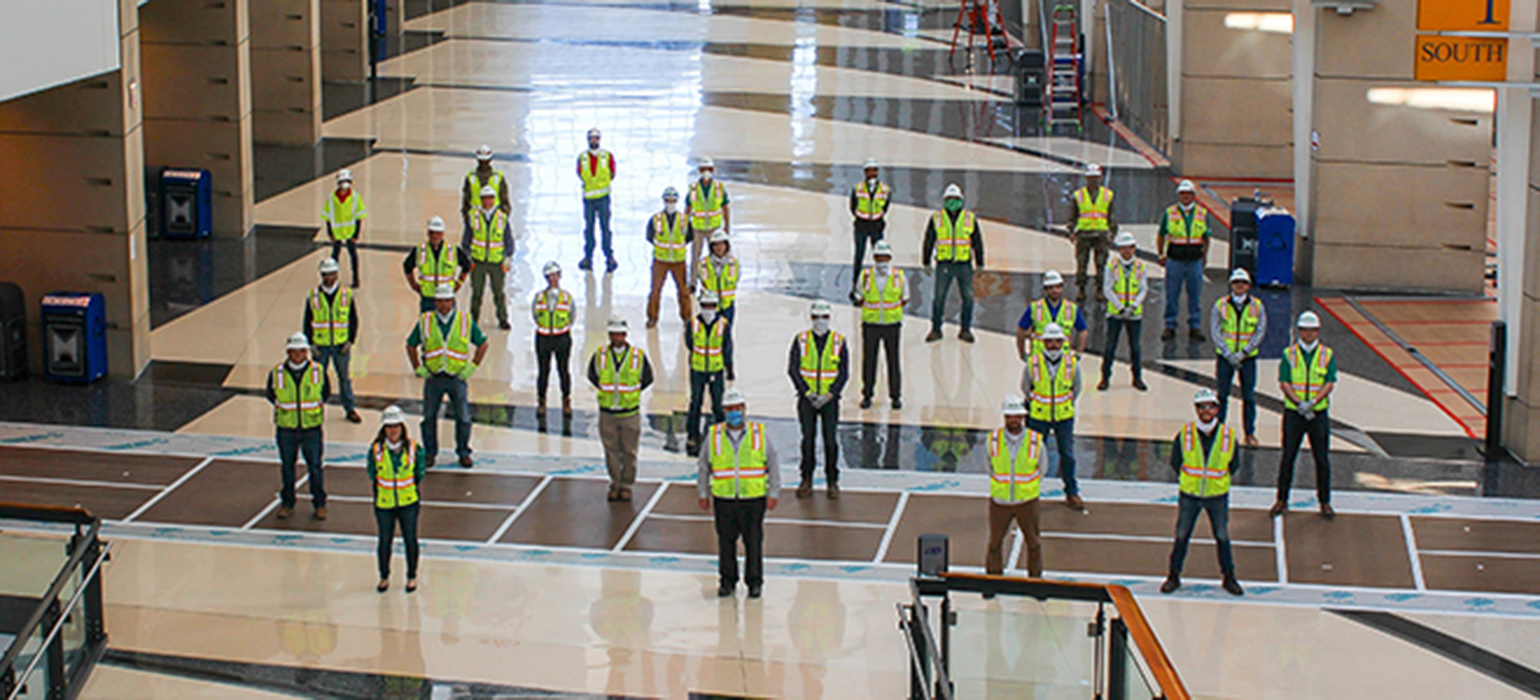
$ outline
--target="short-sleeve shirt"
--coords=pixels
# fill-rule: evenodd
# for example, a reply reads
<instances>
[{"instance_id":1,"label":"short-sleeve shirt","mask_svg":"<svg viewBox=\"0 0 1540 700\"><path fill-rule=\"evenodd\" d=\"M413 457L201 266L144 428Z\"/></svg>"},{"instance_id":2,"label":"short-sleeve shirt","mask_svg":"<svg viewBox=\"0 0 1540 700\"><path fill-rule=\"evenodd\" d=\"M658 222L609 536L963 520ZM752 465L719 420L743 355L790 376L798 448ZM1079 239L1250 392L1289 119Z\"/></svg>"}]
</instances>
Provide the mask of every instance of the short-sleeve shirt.
<instances>
[{"instance_id":1,"label":"short-sleeve shirt","mask_svg":"<svg viewBox=\"0 0 1540 700\"><path fill-rule=\"evenodd\" d=\"M1029 331L1034 328L1034 324L1032 316L1032 307L1030 303L1018 321L1018 328ZM1083 307L1077 305L1076 312L1076 316L1073 330L1077 332L1086 331L1088 327L1083 312ZM1057 314L1059 308L1063 305L1062 301L1058 305L1047 303L1051 313Z\"/></svg>"},{"instance_id":2,"label":"short-sleeve shirt","mask_svg":"<svg viewBox=\"0 0 1540 700\"><path fill-rule=\"evenodd\" d=\"M478 346L485 344L487 339L478 323L472 320L471 345ZM413 325L412 330L407 340L407 347L417 347L422 343L420 322ZM448 337L453 318L451 314L449 321L443 321L438 323L441 337Z\"/></svg>"}]
</instances>

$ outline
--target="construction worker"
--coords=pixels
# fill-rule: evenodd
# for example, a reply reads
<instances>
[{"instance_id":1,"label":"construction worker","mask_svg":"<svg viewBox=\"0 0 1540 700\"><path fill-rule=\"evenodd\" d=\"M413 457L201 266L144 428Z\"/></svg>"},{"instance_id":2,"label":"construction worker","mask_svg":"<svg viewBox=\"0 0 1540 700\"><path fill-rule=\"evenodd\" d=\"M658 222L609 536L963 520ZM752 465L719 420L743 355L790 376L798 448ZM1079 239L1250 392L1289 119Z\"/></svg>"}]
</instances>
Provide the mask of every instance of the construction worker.
<instances>
[{"instance_id":1,"label":"construction worker","mask_svg":"<svg viewBox=\"0 0 1540 700\"><path fill-rule=\"evenodd\" d=\"M467 173L462 185L462 193L460 210L463 227L467 229L471 228L470 216L479 203L482 190L490 185L496 193L495 207L511 218L511 201L506 177L502 172L493 167L493 151L489 145L482 144L476 152L477 167Z\"/></svg>"},{"instance_id":2,"label":"construction worker","mask_svg":"<svg viewBox=\"0 0 1540 700\"><path fill-rule=\"evenodd\" d=\"M840 498L839 486L837 426L839 417L840 395L849 378L847 347L843 335L830 329L831 307L826 301L820 300L812 302L810 309L811 327L795 336L790 347L787 371L798 396L797 408L801 431L801 481L796 493L798 499L812 497L815 462L815 447L820 421L825 455L825 472L828 496L831 500Z\"/></svg>"},{"instance_id":3,"label":"construction worker","mask_svg":"<svg viewBox=\"0 0 1540 700\"><path fill-rule=\"evenodd\" d=\"M1176 191L1178 202L1167 208L1157 231L1157 247L1160 263L1165 267L1165 309L1163 342L1175 339L1179 302L1184 289L1187 295L1189 339L1202 343L1205 339L1201 329L1201 314L1200 301L1206 257L1210 242L1210 234L1207 219L1207 210L1196 205L1196 189L1192 181L1183 179L1178 185Z\"/></svg>"},{"instance_id":4,"label":"construction worker","mask_svg":"<svg viewBox=\"0 0 1540 700\"><path fill-rule=\"evenodd\" d=\"M702 157L698 164L698 179L689 186L686 194L685 211L690 224L696 234L694 256L699 257L698 249L704 237L708 237L717 230L730 235L730 199L724 185L720 181L714 180L714 161L709 157Z\"/></svg>"},{"instance_id":5,"label":"construction worker","mask_svg":"<svg viewBox=\"0 0 1540 700\"><path fill-rule=\"evenodd\" d=\"M719 300L715 292L705 289L698 300L700 310L692 319L684 339L690 354L690 396L687 415L687 438L686 451L689 456L697 456L701 435L700 420L705 393L709 390L712 404L711 425L723 421L723 393L725 385L723 355L728 326L727 320L718 312Z\"/></svg>"},{"instance_id":6,"label":"construction worker","mask_svg":"<svg viewBox=\"0 0 1540 700\"><path fill-rule=\"evenodd\" d=\"M614 272L618 265L614 256L610 224L611 212L611 184L616 172L616 163L613 155L600 147L601 133L596 127L587 132L588 149L577 155L576 172L583 185L585 231L584 259L578 264L581 270L590 272L595 244L594 230L596 219L602 231L602 248L607 260L606 273Z\"/></svg>"},{"instance_id":7,"label":"construction worker","mask_svg":"<svg viewBox=\"0 0 1540 700\"><path fill-rule=\"evenodd\" d=\"M551 367L554 362L561 386L563 417L572 416L571 396L572 388L569 366L572 343L571 337L573 302L571 294L560 287L562 269L556 261L548 261L542 271L548 285L536 294L532 302L532 313L536 330L535 347L537 358L537 415L543 419L546 409L546 397Z\"/></svg>"},{"instance_id":8,"label":"construction worker","mask_svg":"<svg viewBox=\"0 0 1540 700\"><path fill-rule=\"evenodd\" d=\"M719 229L710 234L708 255L701 259L696 277L702 291L713 291L719 299L719 314L727 320L727 334L723 351L723 362L727 381L735 381L733 331L737 307L735 303L736 292L740 276L740 264L732 252L728 233Z\"/></svg>"},{"instance_id":9,"label":"construction worker","mask_svg":"<svg viewBox=\"0 0 1540 700\"><path fill-rule=\"evenodd\" d=\"M445 245L445 223L441 217L433 216L427 222L427 241L412 249L403 261L403 269L410 287L419 294L420 304L419 313L428 313L434 310L437 290L442 285L450 285L452 291L457 291L465 282L474 264L463 248Z\"/></svg>"},{"instance_id":10,"label":"construction worker","mask_svg":"<svg viewBox=\"0 0 1540 700\"><path fill-rule=\"evenodd\" d=\"M407 568L406 593L415 592L420 550L417 525L420 508L419 488L426 474L425 454L422 446L412 440L406 430L404 414L398 406L391 405L383 411L380 431L370 446L366 466L366 473L371 482L378 533L377 552L377 566L380 576L376 592L385 593L389 587L394 534L399 526L405 548Z\"/></svg>"},{"instance_id":11,"label":"construction worker","mask_svg":"<svg viewBox=\"0 0 1540 700\"><path fill-rule=\"evenodd\" d=\"M407 340L407 352L410 364L417 376L425 380L423 401L424 411L421 433L426 456L425 467L435 467L439 447L437 431L441 403L447 394L450 414L455 422L455 440L459 466L469 469L473 466L470 443L471 424L468 399L468 381L482 363L488 349L487 339L479 326L467 312L455 309L455 291L449 284L439 284L435 294L435 308L422 314Z\"/></svg>"},{"instance_id":12,"label":"construction worker","mask_svg":"<svg viewBox=\"0 0 1540 700\"><path fill-rule=\"evenodd\" d=\"M868 158L863 165L864 178L852 188L849 205L850 211L853 216L854 247L853 280L861 273L865 260L867 244L883 240L885 232L887 214L891 196L891 188L878 180L879 168L876 159ZM857 282L852 290L855 294L860 288Z\"/></svg>"},{"instance_id":13,"label":"construction worker","mask_svg":"<svg viewBox=\"0 0 1540 700\"><path fill-rule=\"evenodd\" d=\"M1101 366L1101 379L1097 387L1099 391L1106 391L1109 386L1120 333L1127 332L1133 385L1138 391L1146 391L1148 387L1142 380L1142 311L1148 289L1146 264L1136 257L1136 240L1131 232L1120 232L1114 241L1119 254L1107 264L1103 278L1106 299L1107 329L1106 343Z\"/></svg>"},{"instance_id":14,"label":"construction worker","mask_svg":"<svg viewBox=\"0 0 1540 700\"><path fill-rule=\"evenodd\" d=\"M892 265L892 249L888 242L879 240L873 247L873 266L862 271L858 281L857 292L862 308L862 409L871 409L877 373L877 354L880 347L886 356L889 396L893 410L902 409L901 394L902 378L899 350L903 309L909 300L909 291L904 272Z\"/></svg>"},{"instance_id":15,"label":"construction worker","mask_svg":"<svg viewBox=\"0 0 1540 700\"><path fill-rule=\"evenodd\" d=\"M1259 446L1256 437L1256 406L1255 387L1257 379L1257 360L1267 327L1267 313L1261 301L1250 295L1251 279L1245 268L1237 268L1229 275L1231 293L1217 300L1211 318L1211 335L1215 338L1217 395L1219 402L1219 420L1224 423L1227 419L1228 401L1235 375L1239 373L1243 405L1244 447L1253 448Z\"/></svg>"},{"instance_id":16,"label":"construction worker","mask_svg":"<svg viewBox=\"0 0 1540 700\"><path fill-rule=\"evenodd\" d=\"M323 368L309 358L309 344L305 333L297 332L291 335L286 345L287 359L270 370L266 387L266 399L272 404L281 471L280 506L275 516L281 520L291 517L296 503L296 464L301 451L307 464L309 488L316 520L327 520L327 495L324 487L322 426L324 421L323 405L330 397L330 382Z\"/></svg>"},{"instance_id":17,"label":"construction worker","mask_svg":"<svg viewBox=\"0 0 1540 700\"><path fill-rule=\"evenodd\" d=\"M931 318L931 330L925 342L935 342L942 338L942 326L946 300L951 285L955 280L961 296L960 329L957 337L964 342L973 343L975 339L971 331L974 300L973 277L974 268L984 269L984 249L983 238L974 213L964 207L963 192L957 184L949 184L943 192L943 208L933 213L927 226L922 247L923 266L928 277L932 272L932 258L936 261L935 275L936 283Z\"/></svg>"},{"instance_id":18,"label":"construction worker","mask_svg":"<svg viewBox=\"0 0 1540 700\"><path fill-rule=\"evenodd\" d=\"M1083 312L1078 304L1063 300L1064 280L1057 270L1049 270L1042 276L1043 297L1031 303L1019 319L1016 332L1016 349L1020 358L1025 362L1035 350L1035 344L1049 324L1057 325L1062 329L1073 329L1074 335L1073 348L1083 354L1087 343L1088 329Z\"/></svg>"},{"instance_id":19,"label":"construction worker","mask_svg":"<svg viewBox=\"0 0 1540 700\"><path fill-rule=\"evenodd\" d=\"M324 374L329 363L335 367L347 421L357 424L363 421L357 412L350 374L351 350L358 340L359 321L354 298L350 290L340 286L338 265L335 259L327 258L320 266L321 282L319 287L310 291L305 308L302 328Z\"/></svg>"},{"instance_id":20,"label":"construction worker","mask_svg":"<svg viewBox=\"0 0 1540 700\"><path fill-rule=\"evenodd\" d=\"M718 536L719 568L718 598L733 596L738 581L737 542L742 538L745 552L745 581L750 599L761 598L763 582L763 525L766 512L778 506L781 481L777 453L766 437L765 424L745 419L746 401L735 388L727 392L725 420L712 426L707 436L706 447L699 455L697 484L698 504L702 510L714 510L715 529Z\"/></svg>"},{"instance_id":21,"label":"construction worker","mask_svg":"<svg viewBox=\"0 0 1540 700\"><path fill-rule=\"evenodd\" d=\"M653 245L651 288L647 304L647 328L654 328L657 323L663 285L671 275L674 282L679 317L685 325L689 325L689 276L690 254L689 245L694 237L694 230L689 224L686 216L678 211L679 193L671 186L665 189L662 196L664 207L649 220L646 231L646 240Z\"/></svg>"},{"instance_id":22,"label":"construction worker","mask_svg":"<svg viewBox=\"0 0 1540 700\"><path fill-rule=\"evenodd\" d=\"M1088 264L1094 252L1096 266L1092 272L1103 270L1107 263L1110 237L1119 232L1114 210L1113 191L1102 186L1102 167L1094 163L1087 166L1085 172L1085 186L1075 191L1071 197L1074 225L1069 235L1076 251L1078 291L1076 301L1084 302ZM1105 300L1104 291L1099 283L1093 284L1098 302Z\"/></svg>"},{"instance_id":23,"label":"construction worker","mask_svg":"<svg viewBox=\"0 0 1540 700\"><path fill-rule=\"evenodd\" d=\"M1200 513L1207 512L1216 547L1223 589L1237 597L1245 593L1236 578L1228 526L1229 514L1228 499L1231 477L1236 461L1235 431L1224 425L1219 415L1223 400L1207 388L1196 391L1194 405L1198 420L1185 424L1172 441L1170 465L1179 475L1179 514L1167 577L1159 589L1167 595L1180 587L1182 572L1190 540Z\"/></svg>"},{"instance_id":24,"label":"construction worker","mask_svg":"<svg viewBox=\"0 0 1540 700\"><path fill-rule=\"evenodd\" d=\"M513 252L513 240L507 214L496 206L497 192L490 186L484 186L480 193L480 208L468 214L472 224L463 231L461 248L468 252L472 265L470 277L472 288L470 313L473 319L478 321L484 289L491 282L495 312L501 329L507 330L511 328L508 316L506 290L506 275L510 268L510 259Z\"/></svg>"},{"instance_id":25,"label":"construction worker","mask_svg":"<svg viewBox=\"0 0 1540 700\"><path fill-rule=\"evenodd\" d=\"M1043 470L1040 465L1045 454L1042 434L1026 428L1028 410L1020 396L1010 396L1002 402L1003 427L993 430L988 437L990 475L989 534L986 558L986 574L1001 575L1004 571L1003 543L1013 521L1021 530L1027 554L1027 571L1030 578L1042 578L1043 564L1039 520L1039 500Z\"/></svg>"},{"instance_id":26,"label":"construction worker","mask_svg":"<svg viewBox=\"0 0 1540 700\"><path fill-rule=\"evenodd\" d=\"M642 393L652 385L654 377L650 362L641 348L628 343L626 319L614 315L606 325L610 343L596 350L588 365L587 377L598 393L599 427L610 483L607 499L612 502L628 502L632 500L632 488L635 482L637 453L641 428L640 406Z\"/></svg>"},{"instance_id":27,"label":"construction worker","mask_svg":"<svg viewBox=\"0 0 1540 700\"><path fill-rule=\"evenodd\" d=\"M1076 466L1074 431L1075 406L1082 384L1078 353L1064 351L1067 337L1060 326L1051 323L1044 329L1034 352L1028 358L1021 382L1022 391L1030 398L1028 427L1046 438L1052 435L1057 443L1060 473L1064 488L1067 506L1074 510L1084 510L1084 503L1079 494Z\"/></svg>"},{"instance_id":28,"label":"construction worker","mask_svg":"<svg viewBox=\"0 0 1540 700\"><path fill-rule=\"evenodd\" d=\"M350 257L352 274L352 288L359 288L358 257L356 243L362 231L364 220L367 216L366 207L361 197L353 189L353 177L350 169L340 169L336 176L336 188L323 205L321 217L332 245L331 259L340 260L341 249L345 244Z\"/></svg>"},{"instance_id":29,"label":"construction worker","mask_svg":"<svg viewBox=\"0 0 1540 700\"><path fill-rule=\"evenodd\" d=\"M1337 367L1333 350L1319 341L1321 321L1313 311L1304 311L1297 320L1298 340L1285 350L1279 366L1279 385L1287 410L1283 417L1283 444L1279 470L1277 500L1270 510L1271 516L1278 517L1288 510L1288 498L1293 479L1296 459L1304 438L1308 435L1316 470L1316 490L1321 516L1333 518L1336 513L1330 504L1331 490L1331 476L1329 459L1330 421L1328 414L1329 398L1337 381Z\"/></svg>"}]
</instances>

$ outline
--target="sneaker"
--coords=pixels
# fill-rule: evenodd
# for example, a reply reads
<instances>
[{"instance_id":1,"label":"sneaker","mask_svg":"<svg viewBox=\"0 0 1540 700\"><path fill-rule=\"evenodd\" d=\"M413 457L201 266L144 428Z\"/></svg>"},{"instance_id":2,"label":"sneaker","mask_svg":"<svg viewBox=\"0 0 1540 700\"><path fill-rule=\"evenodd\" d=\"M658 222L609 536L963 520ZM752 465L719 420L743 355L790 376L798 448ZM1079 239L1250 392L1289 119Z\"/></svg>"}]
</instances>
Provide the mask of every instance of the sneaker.
<instances>
[{"instance_id":1,"label":"sneaker","mask_svg":"<svg viewBox=\"0 0 1540 700\"><path fill-rule=\"evenodd\" d=\"M463 456L459 457L458 463L462 468L469 469L473 467L473 460L468 454Z\"/></svg>"},{"instance_id":2,"label":"sneaker","mask_svg":"<svg viewBox=\"0 0 1540 700\"><path fill-rule=\"evenodd\" d=\"M1235 596L1240 596L1244 595L1244 590L1236 578L1234 573L1232 572L1224 575L1222 583L1222 588L1227 592Z\"/></svg>"},{"instance_id":3,"label":"sneaker","mask_svg":"<svg viewBox=\"0 0 1540 700\"><path fill-rule=\"evenodd\" d=\"M871 397L863 397L860 403L860 408L864 410L871 408L873 403Z\"/></svg>"},{"instance_id":4,"label":"sneaker","mask_svg":"<svg viewBox=\"0 0 1540 700\"><path fill-rule=\"evenodd\" d=\"M800 484L796 490L796 498L801 499L811 498L813 491L813 484L811 479L804 479Z\"/></svg>"},{"instance_id":5,"label":"sneaker","mask_svg":"<svg viewBox=\"0 0 1540 700\"><path fill-rule=\"evenodd\" d=\"M958 332L958 339L966 343L975 343L975 335L968 329L964 329Z\"/></svg>"},{"instance_id":6,"label":"sneaker","mask_svg":"<svg viewBox=\"0 0 1540 700\"><path fill-rule=\"evenodd\" d=\"M1161 585L1159 589L1162 594L1169 594L1178 589L1181 585L1180 575L1172 572Z\"/></svg>"},{"instance_id":7,"label":"sneaker","mask_svg":"<svg viewBox=\"0 0 1540 700\"><path fill-rule=\"evenodd\" d=\"M727 598L734 595L735 584L731 585L725 584L720 584L717 590L717 597L722 598Z\"/></svg>"},{"instance_id":8,"label":"sneaker","mask_svg":"<svg viewBox=\"0 0 1540 700\"><path fill-rule=\"evenodd\" d=\"M1142 379L1142 378L1137 377L1133 379L1132 386L1137 390L1143 392L1148 391L1148 387Z\"/></svg>"},{"instance_id":9,"label":"sneaker","mask_svg":"<svg viewBox=\"0 0 1540 700\"><path fill-rule=\"evenodd\" d=\"M1162 332L1161 339L1163 341L1170 341L1174 340L1176 332L1174 328L1167 328Z\"/></svg>"},{"instance_id":10,"label":"sneaker","mask_svg":"<svg viewBox=\"0 0 1540 700\"><path fill-rule=\"evenodd\" d=\"M1269 517L1276 518L1287 512L1288 508L1286 501L1279 500L1274 503L1269 510Z\"/></svg>"},{"instance_id":11,"label":"sneaker","mask_svg":"<svg viewBox=\"0 0 1540 700\"><path fill-rule=\"evenodd\" d=\"M840 497L840 488L837 483L830 482L827 487L827 497L831 500L838 500Z\"/></svg>"},{"instance_id":12,"label":"sneaker","mask_svg":"<svg viewBox=\"0 0 1540 700\"><path fill-rule=\"evenodd\" d=\"M1190 330L1189 335L1190 340L1200 343L1207 341L1206 336L1198 329L1194 328Z\"/></svg>"},{"instance_id":13,"label":"sneaker","mask_svg":"<svg viewBox=\"0 0 1540 700\"><path fill-rule=\"evenodd\" d=\"M1335 510L1329 503L1322 503L1320 506L1320 513L1322 517L1329 520L1334 519L1335 515Z\"/></svg>"},{"instance_id":14,"label":"sneaker","mask_svg":"<svg viewBox=\"0 0 1540 700\"><path fill-rule=\"evenodd\" d=\"M762 594L762 585L751 585L748 589L748 599L759 599Z\"/></svg>"},{"instance_id":15,"label":"sneaker","mask_svg":"<svg viewBox=\"0 0 1540 700\"><path fill-rule=\"evenodd\" d=\"M1077 494L1071 494L1066 496L1066 504L1070 509L1078 511L1085 511L1086 509L1082 498Z\"/></svg>"},{"instance_id":16,"label":"sneaker","mask_svg":"<svg viewBox=\"0 0 1540 700\"><path fill-rule=\"evenodd\" d=\"M293 507L289 506L280 506L275 515L278 520L286 520L293 514Z\"/></svg>"},{"instance_id":17,"label":"sneaker","mask_svg":"<svg viewBox=\"0 0 1540 700\"><path fill-rule=\"evenodd\" d=\"M891 401L891 408L894 410L902 410L902 402L900 398L894 397Z\"/></svg>"},{"instance_id":18,"label":"sneaker","mask_svg":"<svg viewBox=\"0 0 1540 700\"><path fill-rule=\"evenodd\" d=\"M328 519L329 512L327 506L319 506L315 508L313 516L315 520L324 521Z\"/></svg>"},{"instance_id":19,"label":"sneaker","mask_svg":"<svg viewBox=\"0 0 1540 700\"><path fill-rule=\"evenodd\" d=\"M1104 376L1099 382L1095 388L1099 391L1107 391L1110 386L1110 378Z\"/></svg>"},{"instance_id":20,"label":"sneaker","mask_svg":"<svg viewBox=\"0 0 1540 700\"><path fill-rule=\"evenodd\" d=\"M346 419L348 422L358 424L362 422L362 419L359 413L355 410L347 410Z\"/></svg>"},{"instance_id":21,"label":"sneaker","mask_svg":"<svg viewBox=\"0 0 1540 700\"><path fill-rule=\"evenodd\" d=\"M944 334L939 330L932 330L925 338L925 342L929 343L938 341L942 339Z\"/></svg>"},{"instance_id":22,"label":"sneaker","mask_svg":"<svg viewBox=\"0 0 1540 700\"><path fill-rule=\"evenodd\" d=\"M592 271L592 264L591 259L584 259L578 264L578 268L583 271Z\"/></svg>"}]
</instances>

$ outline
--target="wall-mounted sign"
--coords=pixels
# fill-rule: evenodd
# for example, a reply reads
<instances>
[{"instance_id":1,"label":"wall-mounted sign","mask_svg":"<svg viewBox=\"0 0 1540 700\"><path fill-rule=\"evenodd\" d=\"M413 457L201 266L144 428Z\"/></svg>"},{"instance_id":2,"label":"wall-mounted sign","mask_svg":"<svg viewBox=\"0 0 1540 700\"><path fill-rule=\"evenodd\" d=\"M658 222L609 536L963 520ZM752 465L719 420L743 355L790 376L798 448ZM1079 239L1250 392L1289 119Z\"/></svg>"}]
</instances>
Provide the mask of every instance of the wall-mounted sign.
<instances>
[{"instance_id":1,"label":"wall-mounted sign","mask_svg":"<svg viewBox=\"0 0 1540 700\"><path fill-rule=\"evenodd\" d=\"M1416 37L1414 78L1421 81L1487 81L1500 82L1507 80L1508 39L1479 38L1431 35L1420 35Z\"/></svg>"},{"instance_id":2,"label":"wall-mounted sign","mask_svg":"<svg viewBox=\"0 0 1540 700\"><path fill-rule=\"evenodd\" d=\"M1507 31L1509 27L1510 0L1419 0L1417 26L1418 31Z\"/></svg>"}]
</instances>

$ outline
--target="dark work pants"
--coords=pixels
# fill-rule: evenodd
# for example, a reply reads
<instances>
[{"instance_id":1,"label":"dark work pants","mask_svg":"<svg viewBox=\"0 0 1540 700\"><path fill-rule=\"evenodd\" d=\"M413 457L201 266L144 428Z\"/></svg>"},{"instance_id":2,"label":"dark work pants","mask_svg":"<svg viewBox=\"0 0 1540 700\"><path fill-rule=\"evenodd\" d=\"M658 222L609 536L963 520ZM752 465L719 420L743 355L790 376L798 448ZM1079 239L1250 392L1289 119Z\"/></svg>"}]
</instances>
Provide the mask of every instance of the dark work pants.
<instances>
[{"instance_id":1,"label":"dark work pants","mask_svg":"<svg viewBox=\"0 0 1540 700\"><path fill-rule=\"evenodd\" d=\"M1256 416L1257 412L1255 392L1257 377L1257 356L1244 359L1237 369L1222 357L1217 357L1216 364L1217 397L1219 401L1219 414L1218 418L1221 423L1226 423L1230 396L1236 375L1239 374L1243 407L1243 426L1245 435L1254 435L1256 431Z\"/></svg>"},{"instance_id":2,"label":"dark work pants","mask_svg":"<svg viewBox=\"0 0 1540 700\"><path fill-rule=\"evenodd\" d=\"M811 482L816 466L815 446L818 435L818 423L822 423L821 432L824 443L826 480L830 484L838 484L838 456L837 427L839 416L838 396L819 408L814 408L813 404L805 397L798 399L798 414L801 430L801 451L800 474L803 481Z\"/></svg>"},{"instance_id":3,"label":"dark work pants","mask_svg":"<svg viewBox=\"0 0 1540 700\"><path fill-rule=\"evenodd\" d=\"M760 586L763 582L763 524L767 503L767 498L749 499L714 499L714 517L719 549L719 578L721 585L728 587L735 586L739 579L737 555L737 542L740 537L744 541L746 571L743 581L750 587Z\"/></svg>"},{"instance_id":4,"label":"dark work pants","mask_svg":"<svg viewBox=\"0 0 1540 700\"><path fill-rule=\"evenodd\" d=\"M1112 374L1112 366L1115 359L1119 337L1126 328L1129 341L1130 360L1132 375L1136 380L1142 377L1142 344L1141 339L1142 319L1127 320L1111 317L1107 317L1107 335L1101 367L1101 376L1103 380L1109 380Z\"/></svg>"},{"instance_id":5,"label":"dark work pants","mask_svg":"<svg viewBox=\"0 0 1540 700\"><path fill-rule=\"evenodd\" d=\"M722 404L725 381L723 370L708 372L696 371L692 369L689 374L690 384L690 395L687 413L687 438L690 445L698 445L704 432L700 424L704 400L709 390L712 409L707 427L725 420Z\"/></svg>"},{"instance_id":6,"label":"dark work pants","mask_svg":"<svg viewBox=\"0 0 1540 700\"><path fill-rule=\"evenodd\" d=\"M353 286L358 286L359 279L358 264L358 258L356 242L356 236L345 241L333 240L332 245L331 258L340 262L340 253L343 246L345 245L350 256Z\"/></svg>"},{"instance_id":7,"label":"dark work pants","mask_svg":"<svg viewBox=\"0 0 1540 700\"><path fill-rule=\"evenodd\" d=\"M584 237L584 261L591 261L595 247L594 230L596 221L602 233L602 250L607 260L615 261L612 245L612 235L610 225L611 212L610 205L611 201L610 195L594 199L584 199L584 216L585 220Z\"/></svg>"},{"instance_id":8,"label":"dark work pants","mask_svg":"<svg viewBox=\"0 0 1540 700\"><path fill-rule=\"evenodd\" d=\"M1169 572L1178 575L1182 572L1190 540L1200 514L1207 511L1216 546L1221 573L1234 574L1234 566L1228 529L1228 494L1214 497L1200 498L1183 493L1179 497L1179 516L1176 528L1176 537L1170 557Z\"/></svg>"},{"instance_id":9,"label":"dark work pants","mask_svg":"<svg viewBox=\"0 0 1540 700\"><path fill-rule=\"evenodd\" d=\"M890 398L897 399L901 397L901 365L899 355L901 324L880 324L862 323L862 375L863 379L862 396L868 399L872 397L875 387L877 368L877 356L879 349L885 354Z\"/></svg>"},{"instance_id":10,"label":"dark work pants","mask_svg":"<svg viewBox=\"0 0 1540 700\"><path fill-rule=\"evenodd\" d=\"M419 545L417 531L417 525L421 502L400 508L390 509L374 508L378 529L377 561L380 580L388 579L390 575L390 563L393 550L393 537L398 524L404 544L407 564L407 579L415 579L417 575L419 556Z\"/></svg>"},{"instance_id":11,"label":"dark work pants","mask_svg":"<svg viewBox=\"0 0 1540 700\"><path fill-rule=\"evenodd\" d=\"M1316 413L1308 422L1294 410L1284 412L1282 453L1279 471L1277 501L1287 502L1294 475L1296 460L1304 438L1308 435L1316 470L1316 483L1317 499L1320 504L1329 504L1331 495L1329 453L1330 428L1329 417L1325 411Z\"/></svg>"},{"instance_id":12,"label":"dark work pants","mask_svg":"<svg viewBox=\"0 0 1540 700\"><path fill-rule=\"evenodd\" d=\"M281 469L281 504L292 509L296 503L295 487L297 479L296 469L298 458L302 451L308 470L308 483L313 506L318 508L326 505L327 497L324 486L322 429L318 428L304 429L278 428L276 437Z\"/></svg>"},{"instance_id":13,"label":"dark work pants","mask_svg":"<svg viewBox=\"0 0 1540 700\"><path fill-rule=\"evenodd\" d=\"M736 303L719 311L719 315L727 321L724 333L722 356L724 364L724 369L728 376L735 376L734 351L735 351L734 334L736 311L738 307ZM687 327L685 332L689 332Z\"/></svg>"},{"instance_id":14,"label":"dark work pants","mask_svg":"<svg viewBox=\"0 0 1540 700\"><path fill-rule=\"evenodd\" d=\"M954 280L959 291L961 299L959 323L961 332L971 330L974 306L973 263L969 262L938 262L935 267L935 295L932 306L931 323L931 332L940 332L942 327L947 296Z\"/></svg>"},{"instance_id":15,"label":"dark work pants","mask_svg":"<svg viewBox=\"0 0 1540 700\"><path fill-rule=\"evenodd\" d=\"M885 219L872 220L854 219L854 253L852 287L856 285L865 262L866 250L869 243L874 244L884 238L886 224Z\"/></svg>"},{"instance_id":16,"label":"dark work pants","mask_svg":"<svg viewBox=\"0 0 1540 700\"><path fill-rule=\"evenodd\" d=\"M571 396L570 354L572 343L570 332L557 335L537 335L535 341L538 368L537 377L537 396L543 404L549 384L549 376L553 361L559 377L563 398Z\"/></svg>"}]
</instances>

